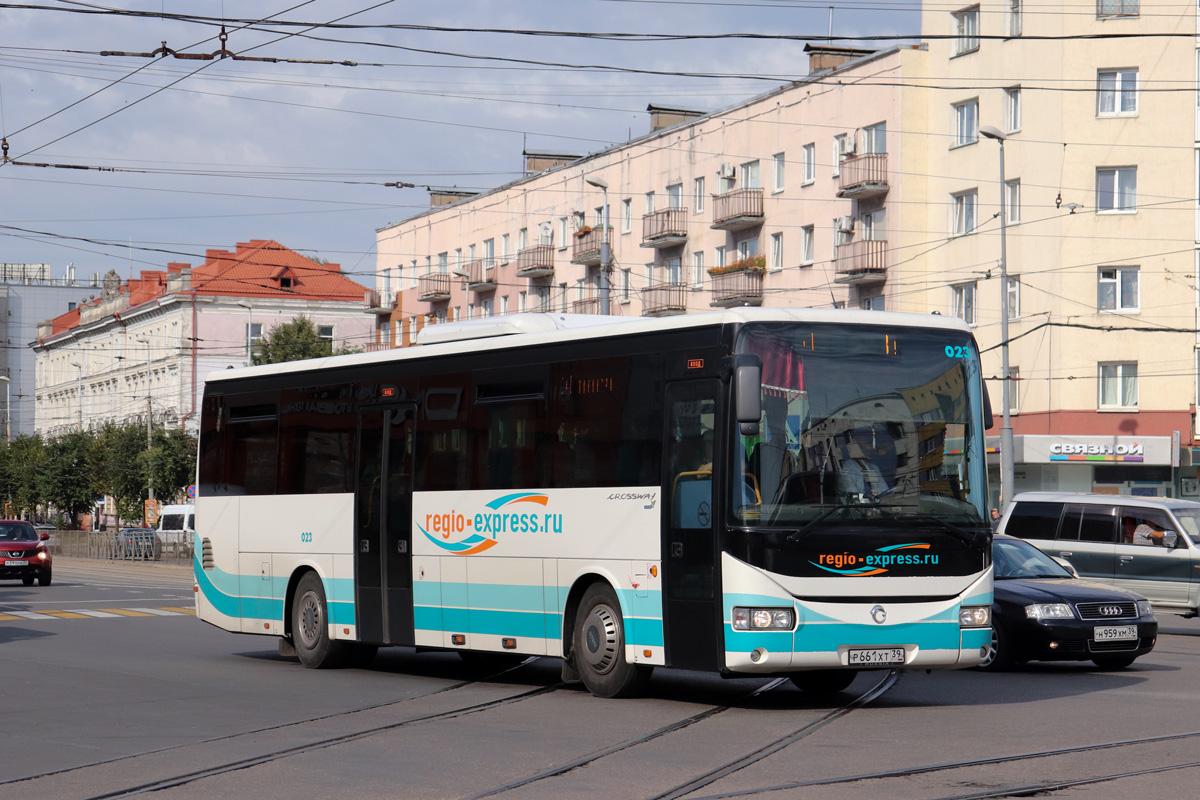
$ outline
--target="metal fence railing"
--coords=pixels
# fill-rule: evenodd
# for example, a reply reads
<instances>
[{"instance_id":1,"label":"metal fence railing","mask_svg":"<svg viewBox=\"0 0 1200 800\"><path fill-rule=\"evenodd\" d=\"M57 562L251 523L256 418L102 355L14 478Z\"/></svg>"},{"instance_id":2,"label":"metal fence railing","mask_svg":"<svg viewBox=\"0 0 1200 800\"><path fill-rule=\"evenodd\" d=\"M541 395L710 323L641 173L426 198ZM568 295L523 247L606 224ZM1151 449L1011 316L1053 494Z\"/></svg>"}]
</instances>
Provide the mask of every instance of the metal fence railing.
<instances>
[{"instance_id":1,"label":"metal fence railing","mask_svg":"<svg viewBox=\"0 0 1200 800\"><path fill-rule=\"evenodd\" d=\"M169 538L165 541L155 531L148 534L114 531L53 531L47 543L52 554L72 557L124 561L152 561L186 565L192 561L192 543L184 539L185 534L168 534Z\"/></svg>"}]
</instances>

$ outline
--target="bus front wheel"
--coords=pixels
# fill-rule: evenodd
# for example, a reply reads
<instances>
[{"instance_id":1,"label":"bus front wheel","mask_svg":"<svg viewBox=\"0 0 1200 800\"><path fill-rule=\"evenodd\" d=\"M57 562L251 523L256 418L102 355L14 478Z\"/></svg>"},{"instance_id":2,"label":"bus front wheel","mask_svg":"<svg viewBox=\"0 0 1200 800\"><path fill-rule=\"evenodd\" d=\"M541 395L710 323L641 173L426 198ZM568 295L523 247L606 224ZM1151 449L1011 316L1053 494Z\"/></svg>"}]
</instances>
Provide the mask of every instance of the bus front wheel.
<instances>
[{"instance_id":1,"label":"bus front wheel","mask_svg":"<svg viewBox=\"0 0 1200 800\"><path fill-rule=\"evenodd\" d=\"M596 696L610 698L631 696L643 688L650 675L650 667L628 663L626 659L624 626L617 597L609 585L597 583L586 590L581 601L573 635L573 655L575 665L585 686Z\"/></svg>"},{"instance_id":2,"label":"bus front wheel","mask_svg":"<svg viewBox=\"0 0 1200 800\"><path fill-rule=\"evenodd\" d=\"M327 605L322 582L316 573L309 572L300 580L295 593L292 610L292 638L297 656L304 666L311 669L334 668L343 665L346 652L344 643L330 638Z\"/></svg>"}]
</instances>

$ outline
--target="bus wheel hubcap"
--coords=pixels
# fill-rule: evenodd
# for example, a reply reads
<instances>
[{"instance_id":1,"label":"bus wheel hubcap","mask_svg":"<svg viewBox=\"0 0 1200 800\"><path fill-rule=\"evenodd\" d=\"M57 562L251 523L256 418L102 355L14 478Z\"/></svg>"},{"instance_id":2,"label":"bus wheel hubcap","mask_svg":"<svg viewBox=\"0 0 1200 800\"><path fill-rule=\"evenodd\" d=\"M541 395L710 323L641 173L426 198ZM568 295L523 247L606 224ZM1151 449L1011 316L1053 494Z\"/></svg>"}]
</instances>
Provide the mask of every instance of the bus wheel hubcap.
<instances>
[{"instance_id":1,"label":"bus wheel hubcap","mask_svg":"<svg viewBox=\"0 0 1200 800\"><path fill-rule=\"evenodd\" d=\"M313 646L318 639L321 622L321 615L319 606L312 594L306 594L302 600L299 630L300 638L305 646Z\"/></svg>"},{"instance_id":2,"label":"bus wheel hubcap","mask_svg":"<svg viewBox=\"0 0 1200 800\"><path fill-rule=\"evenodd\" d=\"M585 622L583 657L590 669L596 673L603 674L609 671L616 661L619 638L619 625L615 612L605 604L600 604L591 610Z\"/></svg>"}]
</instances>

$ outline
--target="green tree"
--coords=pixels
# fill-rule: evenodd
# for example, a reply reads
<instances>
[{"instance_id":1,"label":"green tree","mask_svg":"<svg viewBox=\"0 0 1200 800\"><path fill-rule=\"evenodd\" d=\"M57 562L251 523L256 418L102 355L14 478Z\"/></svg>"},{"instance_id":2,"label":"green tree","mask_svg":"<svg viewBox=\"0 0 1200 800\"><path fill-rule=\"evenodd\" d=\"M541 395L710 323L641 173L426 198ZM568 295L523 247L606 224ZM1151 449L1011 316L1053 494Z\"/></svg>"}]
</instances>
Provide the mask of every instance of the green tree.
<instances>
[{"instance_id":1,"label":"green tree","mask_svg":"<svg viewBox=\"0 0 1200 800\"><path fill-rule=\"evenodd\" d=\"M45 442L45 466L38 476L38 493L41 502L59 511L69 512L73 515L90 511L96 494L91 485L88 454L93 442L93 437L90 433L72 432Z\"/></svg>"},{"instance_id":2,"label":"green tree","mask_svg":"<svg viewBox=\"0 0 1200 800\"><path fill-rule=\"evenodd\" d=\"M288 322L279 324L271 329L258 346L252 357L252 363L258 365L278 363L331 356L329 355L360 352L356 349L341 349L335 353L331 343L319 337L316 328L310 319L302 315Z\"/></svg>"},{"instance_id":3,"label":"green tree","mask_svg":"<svg viewBox=\"0 0 1200 800\"><path fill-rule=\"evenodd\" d=\"M184 488L194 481L196 473L196 439L185 431L175 428L167 430L154 429L151 449L143 451L140 457L144 473L155 490L156 497L163 501L175 497Z\"/></svg>"},{"instance_id":4,"label":"green tree","mask_svg":"<svg viewBox=\"0 0 1200 800\"><path fill-rule=\"evenodd\" d=\"M146 450L145 428L139 425L128 425L118 426L109 424L96 434L87 455L87 462L92 482L92 488L100 494L112 495L116 506L119 519L139 519L142 515L141 502L146 496L146 482L143 455Z\"/></svg>"},{"instance_id":5,"label":"green tree","mask_svg":"<svg viewBox=\"0 0 1200 800\"><path fill-rule=\"evenodd\" d=\"M39 476L45 473L47 468L45 447L40 435L20 435L8 446L8 472L9 492L8 499L12 502L11 512L13 516L22 516L33 512L42 500L39 484Z\"/></svg>"}]
</instances>

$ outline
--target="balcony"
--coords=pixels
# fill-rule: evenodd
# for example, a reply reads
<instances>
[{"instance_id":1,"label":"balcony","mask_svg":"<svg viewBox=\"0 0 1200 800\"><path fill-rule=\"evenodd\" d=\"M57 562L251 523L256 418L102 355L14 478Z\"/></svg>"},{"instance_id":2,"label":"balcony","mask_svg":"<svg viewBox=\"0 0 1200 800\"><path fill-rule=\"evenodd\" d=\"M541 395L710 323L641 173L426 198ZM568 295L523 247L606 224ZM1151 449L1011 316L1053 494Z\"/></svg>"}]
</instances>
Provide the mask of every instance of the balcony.
<instances>
[{"instance_id":1,"label":"balcony","mask_svg":"<svg viewBox=\"0 0 1200 800\"><path fill-rule=\"evenodd\" d=\"M364 293L364 312L383 316L391 314L394 309L394 297L390 292L384 293L374 290L366 290Z\"/></svg>"},{"instance_id":2,"label":"balcony","mask_svg":"<svg viewBox=\"0 0 1200 800\"><path fill-rule=\"evenodd\" d=\"M594 294L583 299L572 301L570 311L573 314L590 314L595 315L608 313L602 309L602 305L598 294Z\"/></svg>"},{"instance_id":3,"label":"balcony","mask_svg":"<svg viewBox=\"0 0 1200 800\"><path fill-rule=\"evenodd\" d=\"M710 306L715 307L760 306L763 299L763 272L757 270L724 273L712 276L713 284L711 295Z\"/></svg>"},{"instance_id":4,"label":"balcony","mask_svg":"<svg viewBox=\"0 0 1200 800\"><path fill-rule=\"evenodd\" d=\"M369 342L364 345L364 352L383 352L392 349L392 348L389 342Z\"/></svg>"},{"instance_id":5,"label":"balcony","mask_svg":"<svg viewBox=\"0 0 1200 800\"><path fill-rule=\"evenodd\" d=\"M554 272L554 247L550 245L537 245L521 250L518 254L516 274L518 278L537 278L553 276Z\"/></svg>"},{"instance_id":6,"label":"balcony","mask_svg":"<svg viewBox=\"0 0 1200 800\"><path fill-rule=\"evenodd\" d=\"M493 259L477 259L466 264L464 268L468 290L478 292L492 291L497 287L495 263Z\"/></svg>"},{"instance_id":7,"label":"balcony","mask_svg":"<svg viewBox=\"0 0 1200 800\"><path fill-rule=\"evenodd\" d=\"M652 248L665 248L682 244L687 241L686 210L681 208L669 208L656 212L650 213L643 216L643 234L641 247Z\"/></svg>"},{"instance_id":8,"label":"balcony","mask_svg":"<svg viewBox=\"0 0 1200 800\"><path fill-rule=\"evenodd\" d=\"M889 191L887 175L887 153L869 153L851 157L841 163L837 197L859 199L881 196Z\"/></svg>"},{"instance_id":9,"label":"balcony","mask_svg":"<svg viewBox=\"0 0 1200 800\"><path fill-rule=\"evenodd\" d=\"M418 277L418 299L424 301L438 301L450 299L451 294L451 276L447 273L429 273Z\"/></svg>"},{"instance_id":10,"label":"balcony","mask_svg":"<svg viewBox=\"0 0 1200 800\"><path fill-rule=\"evenodd\" d=\"M665 283L650 286L642 290L643 316L656 317L685 314L687 310L687 285L682 283Z\"/></svg>"},{"instance_id":11,"label":"balcony","mask_svg":"<svg viewBox=\"0 0 1200 800\"><path fill-rule=\"evenodd\" d=\"M710 228L720 230L734 231L762 224L764 218L763 209L763 190L758 188L752 189L737 189L714 197L714 220Z\"/></svg>"},{"instance_id":12,"label":"balcony","mask_svg":"<svg viewBox=\"0 0 1200 800\"><path fill-rule=\"evenodd\" d=\"M575 264L593 266L601 264L601 250L604 239L605 230L604 226L597 226L581 233L577 233L573 236L571 263Z\"/></svg>"},{"instance_id":13,"label":"balcony","mask_svg":"<svg viewBox=\"0 0 1200 800\"><path fill-rule=\"evenodd\" d=\"M883 282L886 278L888 254L888 242L884 240L859 240L837 245L835 252L835 282L845 284L870 284Z\"/></svg>"}]
</instances>

